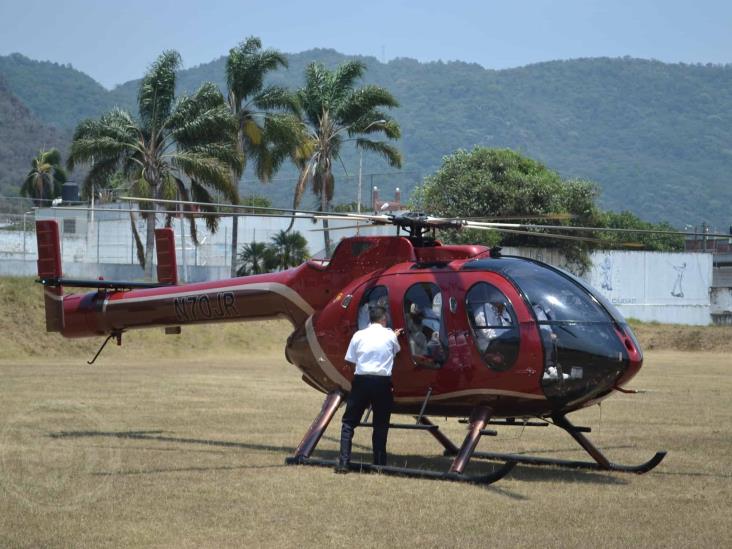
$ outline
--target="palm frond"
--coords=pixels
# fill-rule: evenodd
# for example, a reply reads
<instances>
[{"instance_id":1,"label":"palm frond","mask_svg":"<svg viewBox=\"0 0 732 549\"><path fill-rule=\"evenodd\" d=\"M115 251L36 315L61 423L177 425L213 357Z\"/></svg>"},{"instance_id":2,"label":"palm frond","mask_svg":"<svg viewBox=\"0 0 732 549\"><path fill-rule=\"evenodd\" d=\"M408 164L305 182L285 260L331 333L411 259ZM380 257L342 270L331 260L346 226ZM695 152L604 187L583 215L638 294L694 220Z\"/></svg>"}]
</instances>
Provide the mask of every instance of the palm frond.
<instances>
[{"instance_id":1,"label":"palm frond","mask_svg":"<svg viewBox=\"0 0 732 549\"><path fill-rule=\"evenodd\" d=\"M117 163L115 159L95 162L84 179L82 185L82 196L91 197L95 188L103 188L107 183L117 169Z\"/></svg>"},{"instance_id":2,"label":"palm frond","mask_svg":"<svg viewBox=\"0 0 732 549\"><path fill-rule=\"evenodd\" d=\"M276 86L270 86L261 90L252 100L252 104L257 108L261 110L267 110L280 109L295 113L299 112L299 103L295 94L288 89Z\"/></svg>"},{"instance_id":3,"label":"palm frond","mask_svg":"<svg viewBox=\"0 0 732 549\"><path fill-rule=\"evenodd\" d=\"M385 158L391 167L401 168L402 162L402 157L400 152L393 146L387 143L359 138L356 142L356 146L364 150L374 152Z\"/></svg>"},{"instance_id":4,"label":"palm frond","mask_svg":"<svg viewBox=\"0 0 732 549\"><path fill-rule=\"evenodd\" d=\"M191 197L193 201L205 203L215 202L208 190L196 180L192 178L191 183ZM217 231L219 223L219 216L207 215L205 218L205 222L207 227L210 232L214 233ZM216 208L213 206L202 205L198 207L203 211L208 212L215 212Z\"/></svg>"},{"instance_id":5,"label":"palm frond","mask_svg":"<svg viewBox=\"0 0 732 549\"><path fill-rule=\"evenodd\" d=\"M182 61L179 53L173 50L167 50L162 53L150 67L142 80L138 94L138 107L143 126L149 130L158 129L163 126L163 121L167 119L171 112L175 96L176 73Z\"/></svg>"},{"instance_id":6,"label":"palm frond","mask_svg":"<svg viewBox=\"0 0 732 549\"><path fill-rule=\"evenodd\" d=\"M140 150L139 143L140 133L129 113L116 109L105 114L98 120L86 119L77 126L74 132L71 151L67 160L67 167L72 171L77 164L89 163L92 159L114 155L120 160L119 156L124 149L128 149L130 154Z\"/></svg>"},{"instance_id":7,"label":"palm frond","mask_svg":"<svg viewBox=\"0 0 732 549\"><path fill-rule=\"evenodd\" d=\"M335 90L350 90L357 79L361 78L366 69L366 65L359 61L348 61L338 66L333 75L332 83Z\"/></svg>"},{"instance_id":8,"label":"palm frond","mask_svg":"<svg viewBox=\"0 0 732 549\"><path fill-rule=\"evenodd\" d=\"M352 91L339 106L335 114L338 120L346 124L353 124L362 119L369 118L370 113L380 107L394 108L399 106L398 102L391 93L384 88L378 86L368 85ZM376 112L376 116L371 117L372 120L380 120L376 117L382 114Z\"/></svg>"},{"instance_id":9,"label":"palm frond","mask_svg":"<svg viewBox=\"0 0 732 549\"><path fill-rule=\"evenodd\" d=\"M287 66L287 61L284 55L277 51L270 49L262 51L260 38L250 37L244 42L230 50L226 65L226 81L234 111L238 112L242 102L261 91L264 85L264 80L267 73L278 68Z\"/></svg>"},{"instance_id":10,"label":"palm frond","mask_svg":"<svg viewBox=\"0 0 732 549\"><path fill-rule=\"evenodd\" d=\"M225 137L231 139L233 134L236 130L236 124L232 117L225 100L219 89L214 83L206 82L192 96L185 96L178 101L166 123L166 127L173 133L176 139L182 139L191 134L194 138L201 135L201 131L192 131L201 126L209 133L213 135L217 132L223 132Z\"/></svg>"},{"instance_id":11,"label":"palm frond","mask_svg":"<svg viewBox=\"0 0 732 549\"><path fill-rule=\"evenodd\" d=\"M62 164L61 159L61 154L55 147L46 151L42 151L39 155L43 162L49 164L53 166L59 166Z\"/></svg>"}]
</instances>

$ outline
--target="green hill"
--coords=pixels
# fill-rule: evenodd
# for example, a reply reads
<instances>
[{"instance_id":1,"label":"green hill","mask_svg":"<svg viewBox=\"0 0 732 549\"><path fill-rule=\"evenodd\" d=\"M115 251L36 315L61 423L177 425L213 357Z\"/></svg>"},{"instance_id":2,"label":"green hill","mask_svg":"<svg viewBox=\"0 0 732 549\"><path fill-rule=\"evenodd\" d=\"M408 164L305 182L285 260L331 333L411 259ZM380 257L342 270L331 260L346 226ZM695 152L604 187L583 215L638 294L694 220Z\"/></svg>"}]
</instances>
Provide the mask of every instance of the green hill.
<instances>
[{"instance_id":1,"label":"green hill","mask_svg":"<svg viewBox=\"0 0 732 549\"><path fill-rule=\"evenodd\" d=\"M600 206L615 210L628 209L650 221L667 220L677 226L707 222L724 230L732 221L732 187L728 179L732 163L732 66L671 64L628 58L617 59L599 58L549 62L500 71L483 69L480 65L457 62L420 63L410 59L396 59L384 64L371 57L362 57L368 68L365 81L389 87L402 105L393 113L404 129L400 145L406 160L402 175L368 176L363 186L379 185L387 196L397 184L407 193L426 175L434 171L447 153L477 145L512 148L538 159L565 176L596 180L602 188ZM27 60L18 54L0 59L0 72L10 88L43 122L70 127L83 116L96 116L114 104L134 109L138 82L129 82L109 92L71 67ZM350 58L334 51L320 49L289 55L290 67L271 78L273 82L295 88L302 84L304 66L315 59L332 67ZM179 80L181 90L194 91L205 79L224 85L224 57L183 71ZM277 205L289 204L295 172L285 169L271 185L247 184L242 192L267 194ZM337 173L338 202L354 201L358 156L352 152L344 154L343 162L349 174ZM364 155L365 174L388 172L383 161ZM35 90L29 92L19 82L31 77L26 72L34 73ZM78 93L68 93L68 82L78 80ZM27 96L37 94L56 98L53 102Z\"/></svg>"},{"instance_id":2,"label":"green hill","mask_svg":"<svg viewBox=\"0 0 732 549\"><path fill-rule=\"evenodd\" d=\"M17 195L24 178L31 166L31 159L38 153L39 149L56 147L65 152L64 147L70 142L70 132L47 126L40 122L28 108L15 96L8 89L0 73L0 191L10 195Z\"/></svg>"},{"instance_id":3,"label":"green hill","mask_svg":"<svg viewBox=\"0 0 732 549\"><path fill-rule=\"evenodd\" d=\"M61 65L57 63L34 61L20 54L12 54L8 56L0 56L0 76L6 81L8 89L17 97L42 121L46 124L66 129L73 129L82 118L97 116L112 107L114 103L112 96L105 88L90 77L68 65Z\"/></svg>"}]
</instances>

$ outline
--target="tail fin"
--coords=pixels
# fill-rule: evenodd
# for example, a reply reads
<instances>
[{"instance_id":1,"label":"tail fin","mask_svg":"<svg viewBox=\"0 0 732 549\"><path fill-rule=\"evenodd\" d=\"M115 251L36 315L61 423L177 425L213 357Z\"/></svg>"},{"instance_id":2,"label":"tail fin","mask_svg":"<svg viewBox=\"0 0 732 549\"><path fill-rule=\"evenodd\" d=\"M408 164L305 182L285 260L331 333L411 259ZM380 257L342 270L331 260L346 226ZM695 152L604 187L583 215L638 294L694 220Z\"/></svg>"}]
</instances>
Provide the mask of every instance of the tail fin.
<instances>
[{"instance_id":1,"label":"tail fin","mask_svg":"<svg viewBox=\"0 0 732 549\"><path fill-rule=\"evenodd\" d=\"M157 275L159 283L165 283L174 285L178 284L177 265L175 247L174 232L171 227L155 229L155 241L157 253Z\"/></svg>"},{"instance_id":2,"label":"tail fin","mask_svg":"<svg viewBox=\"0 0 732 549\"><path fill-rule=\"evenodd\" d=\"M48 332L61 332L64 324L63 301L63 288L58 281L62 277L59 231L58 223L54 220L36 221L38 256L37 266L39 278L44 285L44 294L46 321L46 328Z\"/></svg>"}]
</instances>

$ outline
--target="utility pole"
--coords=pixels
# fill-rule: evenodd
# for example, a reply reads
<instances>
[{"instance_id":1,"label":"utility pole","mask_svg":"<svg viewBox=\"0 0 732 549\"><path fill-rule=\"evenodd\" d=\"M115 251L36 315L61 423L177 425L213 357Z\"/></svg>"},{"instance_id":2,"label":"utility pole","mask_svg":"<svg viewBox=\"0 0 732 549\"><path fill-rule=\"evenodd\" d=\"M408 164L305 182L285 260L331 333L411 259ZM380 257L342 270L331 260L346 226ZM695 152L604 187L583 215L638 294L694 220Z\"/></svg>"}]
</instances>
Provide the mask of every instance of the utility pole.
<instances>
[{"instance_id":1,"label":"utility pole","mask_svg":"<svg viewBox=\"0 0 732 549\"><path fill-rule=\"evenodd\" d=\"M362 167L363 153L364 152L360 151L359 165L358 184L357 208L357 213L361 213L361 209L362 187Z\"/></svg>"}]
</instances>

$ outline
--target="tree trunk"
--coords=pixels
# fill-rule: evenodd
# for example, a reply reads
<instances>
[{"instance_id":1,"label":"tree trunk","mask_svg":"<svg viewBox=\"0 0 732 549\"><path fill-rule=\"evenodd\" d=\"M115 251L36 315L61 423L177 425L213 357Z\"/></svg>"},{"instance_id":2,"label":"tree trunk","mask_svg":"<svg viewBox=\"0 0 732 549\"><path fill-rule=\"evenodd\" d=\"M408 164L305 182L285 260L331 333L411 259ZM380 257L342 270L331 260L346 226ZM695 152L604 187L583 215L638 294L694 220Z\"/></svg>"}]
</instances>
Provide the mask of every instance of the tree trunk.
<instances>
[{"instance_id":1,"label":"tree trunk","mask_svg":"<svg viewBox=\"0 0 732 549\"><path fill-rule=\"evenodd\" d=\"M155 245L155 214L150 213L146 220L146 239L145 256L144 277L146 281L153 281L153 260Z\"/></svg>"},{"instance_id":2,"label":"tree trunk","mask_svg":"<svg viewBox=\"0 0 732 549\"><path fill-rule=\"evenodd\" d=\"M237 258L238 236L238 215L234 215L232 219L232 237L231 246L232 244L231 253L231 276L232 278L237 276Z\"/></svg>"},{"instance_id":3,"label":"tree trunk","mask_svg":"<svg viewBox=\"0 0 732 549\"><path fill-rule=\"evenodd\" d=\"M325 257L330 259L331 255L331 244L330 240L328 220L323 219L323 228L325 251ZM321 211L325 214L328 210L327 191L325 183L324 182L321 191Z\"/></svg>"}]
</instances>

